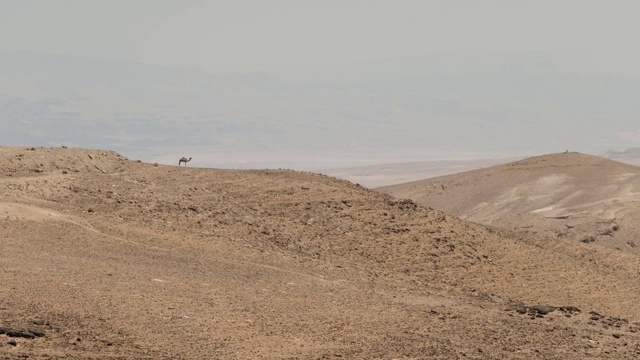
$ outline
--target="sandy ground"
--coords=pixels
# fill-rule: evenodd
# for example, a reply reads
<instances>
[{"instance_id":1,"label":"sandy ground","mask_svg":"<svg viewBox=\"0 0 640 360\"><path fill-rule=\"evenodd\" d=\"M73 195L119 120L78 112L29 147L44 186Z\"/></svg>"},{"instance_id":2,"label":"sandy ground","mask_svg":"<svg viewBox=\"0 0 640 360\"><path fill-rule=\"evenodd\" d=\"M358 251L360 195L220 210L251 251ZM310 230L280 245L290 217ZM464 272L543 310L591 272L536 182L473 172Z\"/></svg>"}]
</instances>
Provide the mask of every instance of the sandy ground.
<instances>
[{"instance_id":1,"label":"sandy ground","mask_svg":"<svg viewBox=\"0 0 640 360\"><path fill-rule=\"evenodd\" d=\"M0 151L0 359L199 359L634 359L640 356L640 285L640 260L636 255L578 242L564 242L523 232L508 231L461 220L442 212L323 175L290 171L242 171L159 166L131 161L113 152L89 149L4 147Z\"/></svg>"}]
</instances>

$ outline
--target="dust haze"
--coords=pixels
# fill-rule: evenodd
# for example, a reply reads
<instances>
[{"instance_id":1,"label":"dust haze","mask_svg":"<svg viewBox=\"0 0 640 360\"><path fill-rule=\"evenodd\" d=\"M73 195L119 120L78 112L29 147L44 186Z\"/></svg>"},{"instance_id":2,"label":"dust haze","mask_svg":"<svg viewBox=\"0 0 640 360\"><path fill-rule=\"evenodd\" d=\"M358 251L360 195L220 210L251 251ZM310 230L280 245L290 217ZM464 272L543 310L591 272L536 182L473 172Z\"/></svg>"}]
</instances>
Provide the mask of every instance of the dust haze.
<instances>
[{"instance_id":1,"label":"dust haze","mask_svg":"<svg viewBox=\"0 0 640 360\"><path fill-rule=\"evenodd\" d=\"M46 2L0 3L0 26L0 141L7 145L74 146L111 149L144 161L173 164L175 155L194 157L194 163L202 167L323 169L408 162L522 157L568 150L596 154L638 147L640 130L636 120L640 90L637 50L628 46L638 29L632 15L637 9L636 2L618 1L616 6L586 1L539 2L535 4L508 4L500 1L443 3L405 0L398 3L353 1L316 3L291 1L257 2L138 1L134 4L118 1L102 4L63 0Z\"/></svg>"},{"instance_id":2,"label":"dust haze","mask_svg":"<svg viewBox=\"0 0 640 360\"><path fill-rule=\"evenodd\" d=\"M638 3L630 1L417 1L190 1L156 0L93 2L69 0L0 2L0 359L495 359L637 359L640 355L640 251L637 202L640 192L640 70L640 52L636 47Z\"/></svg>"}]
</instances>

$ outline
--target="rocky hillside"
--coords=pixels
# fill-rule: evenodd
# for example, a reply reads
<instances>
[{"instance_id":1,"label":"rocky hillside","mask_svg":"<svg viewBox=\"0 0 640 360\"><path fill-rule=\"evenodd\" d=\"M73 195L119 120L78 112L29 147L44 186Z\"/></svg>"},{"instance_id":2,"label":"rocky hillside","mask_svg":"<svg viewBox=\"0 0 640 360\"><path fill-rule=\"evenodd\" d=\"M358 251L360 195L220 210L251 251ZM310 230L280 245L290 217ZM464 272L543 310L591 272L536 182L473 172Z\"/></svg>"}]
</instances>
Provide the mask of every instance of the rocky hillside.
<instances>
[{"instance_id":1,"label":"rocky hillside","mask_svg":"<svg viewBox=\"0 0 640 360\"><path fill-rule=\"evenodd\" d=\"M640 311L633 305L640 301L640 286L635 279L640 269L638 256L576 242L561 242L520 232L511 232L464 221L437 210L322 175L290 171L243 171L155 165L131 161L112 152L84 148L0 148L2 199L0 209L0 358L309 358L466 358L633 359L640 355Z\"/></svg>"}]
</instances>

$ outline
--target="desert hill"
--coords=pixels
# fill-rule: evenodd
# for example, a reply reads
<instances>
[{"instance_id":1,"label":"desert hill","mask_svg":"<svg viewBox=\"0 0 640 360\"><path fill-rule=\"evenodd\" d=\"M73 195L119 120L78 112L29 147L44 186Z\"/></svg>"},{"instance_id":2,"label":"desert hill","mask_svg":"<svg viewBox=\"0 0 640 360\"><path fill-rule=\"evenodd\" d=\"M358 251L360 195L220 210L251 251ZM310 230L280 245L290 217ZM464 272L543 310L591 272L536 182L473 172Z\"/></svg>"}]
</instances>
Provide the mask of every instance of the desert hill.
<instances>
[{"instance_id":1,"label":"desert hill","mask_svg":"<svg viewBox=\"0 0 640 360\"><path fill-rule=\"evenodd\" d=\"M468 172L380 188L380 191L399 197L413 199L418 203L440 209L462 218L485 224L495 225L507 229L524 230L556 238L593 243L633 253L640 254L638 239L640 228L636 220L640 212L640 167L580 153L560 153L529 158L511 163Z\"/></svg>"},{"instance_id":2,"label":"desert hill","mask_svg":"<svg viewBox=\"0 0 640 360\"><path fill-rule=\"evenodd\" d=\"M0 152L0 344L0 359L99 358L204 358L335 359L339 358L522 359L634 359L640 355L640 285L635 278L640 271L640 259L635 255L576 242L565 242L471 223L407 200L398 200L351 183L317 174L282 170L227 170L195 168L195 158L188 168L135 162L110 151L69 148L1 147Z\"/></svg>"}]
</instances>

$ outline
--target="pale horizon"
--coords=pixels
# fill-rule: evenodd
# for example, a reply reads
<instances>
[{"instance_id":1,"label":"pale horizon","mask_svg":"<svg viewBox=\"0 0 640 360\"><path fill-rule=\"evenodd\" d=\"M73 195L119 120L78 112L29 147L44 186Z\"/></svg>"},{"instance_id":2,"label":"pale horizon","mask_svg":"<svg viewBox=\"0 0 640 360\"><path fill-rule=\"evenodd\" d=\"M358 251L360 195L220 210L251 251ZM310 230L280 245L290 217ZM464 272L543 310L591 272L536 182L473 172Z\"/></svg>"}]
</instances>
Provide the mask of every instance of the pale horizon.
<instances>
[{"instance_id":1,"label":"pale horizon","mask_svg":"<svg viewBox=\"0 0 640 360\"><path fill-rule=\"evenodd\" d=\"M470 1L214 1L53 1L0 1L0 143L6 145L98 147L117 151L131 158L170 164L182 156L193 156L202 167L289 167L303 170L432 160L526 156L570 150L594 154L640 147L639 103L640 89L640 50L631 46L640 27L634 18L640 5L632 1L542 1L538 2Z\"/></svg>"}]
</instances>

